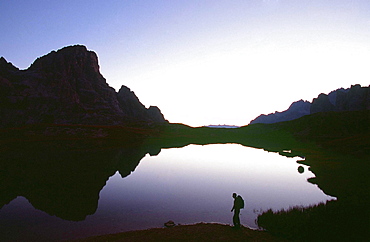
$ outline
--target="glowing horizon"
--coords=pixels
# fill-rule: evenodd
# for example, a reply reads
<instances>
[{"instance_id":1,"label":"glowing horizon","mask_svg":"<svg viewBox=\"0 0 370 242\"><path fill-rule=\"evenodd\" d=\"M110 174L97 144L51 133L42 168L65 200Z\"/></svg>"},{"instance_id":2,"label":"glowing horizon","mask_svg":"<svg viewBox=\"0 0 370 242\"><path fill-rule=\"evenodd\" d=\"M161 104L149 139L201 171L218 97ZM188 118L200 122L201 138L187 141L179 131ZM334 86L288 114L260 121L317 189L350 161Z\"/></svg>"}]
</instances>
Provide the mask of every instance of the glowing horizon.
<instances>
[{"instance_id":1,"label":"glowing horizon","mask_svg":"<svg viewBox=\"0 0 370 242\"><path fill-rule=\"evenodd\" d=\"M170 122L198 126L214 124L245 125L259 115L286 110L292 102L302 99L310 101L321 93L328 93L341 87L348 88L356 83L367 87L370 82L370 70L367 66L370 60L370 2L363 0L347 1L343 0L333 1L305 0L297 2L288 0L212 1L120 1L108 0L103 2L82 0L78 1L46 2L40 0L29 3L12 2L0 4L0 19L4 24L0 28L3 35L0 41L0 55L21 69L27 68L36 58L68 45L82 44L99 55L100 71L109 85L118 90L121 85L128 86L145 106L158 106Z\"/></svg>"}]
</instances>

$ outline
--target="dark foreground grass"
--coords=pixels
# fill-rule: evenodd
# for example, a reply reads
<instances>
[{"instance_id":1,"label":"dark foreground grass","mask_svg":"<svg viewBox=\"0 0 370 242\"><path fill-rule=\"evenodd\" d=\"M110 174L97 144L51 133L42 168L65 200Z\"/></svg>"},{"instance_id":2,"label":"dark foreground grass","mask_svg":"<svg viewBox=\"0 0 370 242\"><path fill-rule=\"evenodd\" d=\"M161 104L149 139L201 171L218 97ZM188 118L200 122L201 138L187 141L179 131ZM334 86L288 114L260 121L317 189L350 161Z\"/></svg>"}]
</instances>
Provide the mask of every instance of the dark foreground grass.
<instances>
[{"instance_id":1,"label":"dark foreground grass","mask_svg":"<svg viewBox=\"0 0 370 242\"><path fill-rule=\"evenodd\" d=\"M235 229L228 225L212 223L197 223L199 224L177 226L170 228L155 228L146 230L132 231L121 233L98 236L77 240L74 242L87 242L110 241L121 241L130 242L143 241L147 242L151 241L155 242L160 241L192 241L196 242L201 241L244 241L264 241L268 242L279 241L286 241L286 240L274 236L266 232L253 230L243 227L239 229Z\"/></svg>"},{"instance_id":2,"label":"dark foreground grass","mask_svg":"<svg viewBox=\"0 0 370 242\"><path fill-rule=\"evenodd\" d=\"M337 201L329 201L329 202L307 207L294 207L287 210L273 211L271 209L258 216L257 221L259 227L264 229L274 235L291 240L306 241L366 241L368 237L369 220L368 215L368 209L355 206Z\"/></svg>"}]
</instances>

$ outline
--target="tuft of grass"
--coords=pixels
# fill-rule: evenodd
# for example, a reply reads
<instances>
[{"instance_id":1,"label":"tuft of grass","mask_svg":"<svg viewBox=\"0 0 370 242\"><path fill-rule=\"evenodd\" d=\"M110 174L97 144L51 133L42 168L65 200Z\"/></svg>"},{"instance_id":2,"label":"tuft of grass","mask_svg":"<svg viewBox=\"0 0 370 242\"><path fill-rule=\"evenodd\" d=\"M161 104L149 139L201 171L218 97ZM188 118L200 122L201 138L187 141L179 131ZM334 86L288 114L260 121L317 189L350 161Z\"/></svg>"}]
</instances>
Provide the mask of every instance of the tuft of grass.
<instances>
[{"instance_id":1,"label":"tuft of grass","mask_svg":"<svg viewBox=\"0 0 370 242\"><path fill-rule=\"evenodd\" d=\"M321 203L317 205L312 205L308 207L293 207L286 210L273 211L271 208L258 216L257 221L258 226L272 234L292 240L307 241L348 241L352 240L363 241L368 236L366 231L368 227L367 208L355 207L349 204L331 200L326 203Z\"/></svg>"}]
</instances>

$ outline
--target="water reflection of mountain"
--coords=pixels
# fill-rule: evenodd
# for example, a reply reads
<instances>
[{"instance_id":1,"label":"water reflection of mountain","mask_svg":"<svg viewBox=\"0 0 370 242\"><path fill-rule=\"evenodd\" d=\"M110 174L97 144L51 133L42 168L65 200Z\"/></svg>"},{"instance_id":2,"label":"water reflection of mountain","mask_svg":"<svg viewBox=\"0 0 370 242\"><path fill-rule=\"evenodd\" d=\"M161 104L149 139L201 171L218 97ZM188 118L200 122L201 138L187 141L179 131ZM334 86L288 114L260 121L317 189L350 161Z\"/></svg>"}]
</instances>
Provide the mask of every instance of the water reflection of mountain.
<instances>
[{"instance_id":1,"label":"water reflection of mountain","mask_svg":"<svg viewBox=\"0 0 370 242\"><path fill-rule=\"evenodd\" d=\"M149 151L142 146L134 146L118 148L104 149L95 148L83 149L71 149L67 143L54 141L45 143L38 142L23 144L20 143L11 147L1 153L0 200L0 208L14 199L18 196L24 196L36 208L46 212L51 215L55 215L63 219L75 221L84 220L86 216L95 213L98 203L100 191L105 185L110 176L114 175L118 171L122 177L128 176L134 170L146 153L159 154L158 150Z\"/></svg>"},{"instance_id":2,"label":"water reflection of mountain","mask_svg":"<svg viewBox=\"0 0 370 242\"><path fill-rule=\"evenodd\" d=\"M162 148L181 147L190 144L227 143L238 143L246 146L260 148L286 156L300 156L305 158L302 163L309 165L316 177L309 180L309 182L316 184L327 194L336 197L340 200L356 201L360 204L364 204L368 195L367 187L368 183L367 174L368 163L364 162L368 157L364 152L364 147L357 147L361 143L361 135L357 135L353 147L348 145L352 143L347 139L345 143L350 150L340 149L342 143L338 141L328 149L324 148L326 142L316 143L298 141L295 137L281 129L277 129L273 126L259 125L236 129L216 129L204 128L194 129L187 127L175 125L168 125L166 129L161 131L162 136L149 139L142 144L135 142L135 146L128 141L124 144L106 145L104 140L91 141L87 144L81 141L62 140L12 143L0 152L1 167L0 186L0 208L19 196L25 196L34 207L67 220L83 220L87 215L92 214L96 211L100 192L109 178L118 171L122 177L128 176L136 167L145 154L157 155ZM339 152L331 148L339 146Z\"/></svg>"},{"instance_id":3,"label":"water reflection of mountain","mask_svg":"<svg viewBox=\"0 0 370 242\"><path fill-rule=\"evenodd\" d=\"M270 152L276 152L285 156L299 156L304 158L304 163L308 165L317 178L308 180L318 185L326 194L338 197L340 199L355 198L362 203L368 201L363 198L368 196L367 188L369 183L368 175L369 161L369 130L370 114L368 110L355 112L327 113L319 113L296 120L274 124L256 124L234 129L191 128L183 125L175 124L164 126L160 137L149 140L152 144L162 147L181 147L190 144L229 143L238 143L250 147L260 148Z\"/></svg>"},{"instance_id":4,"label":"water reflection of mountain","mask_svg":"<svg viewBox=\"0 0 370 242\"><path fill-rule=\"evenodd\" d=\"M110 177L118 171L122 177L129 175L147 153L154 155L158 154L162 148L182 147L191 144L236 143L251 147L259 148L286 156L302 156L303 161L316 176L308 181L317 185L327 194L338 198L329 205L334 209L334 214L322 228L324 234L328 234L329 229L339 238L343 235L342 231L348 231L347 236L351 237L354 233L365 236L369 223L369 211L367 207L369 195L369 181L368 177L369 165L369 112L350 112L341 114L333 113L321 114L307 117L297 121L291 121L274 125L265 125L259 124L233 129L192 128L177 124L170 124L158 127L153 132L145 132L141 129L139 138L130 133L119 134L120 137L128 137L131 142L118 139L115 130L109 133L110 139L102 139L76 140L72 138L56 137L51 141L23 142L13 141L11 146L5 138L0 149L0 208L19 196L25 196L35 208L64 219L78 221L95 212L97 208L100 192ZM37 136L32 140L38 140Z\"/></svg>"},{"instance_id":5,"label":"water reflection of mountain","mask_svg":"<svg viewBox=\"0 0 370 242\"><path fill-rule=\"evenodd\" d=\"M293 238L301 238L305 236L311 236L313 241L322 238L337 239L341 240L345 239L356 238L360 241L368 237L369 217L368 200L370 196L369 189L370 182L369 175L370 146L369 131L370 115L369 111L337 112L319 113L296 120L274 124L256 124L234 129L221 129L217 130L204 127L195 129L179 125L166 126L162 132L161 139L155 138L154 143L160 142L163 147L169 147L173 145L180 147L190 143L197 144L220 143L238 143L250 147L261 148L270 152L277 152L281 155L288 156L299 156L305 159L301 162L309 166L310 170L315 174L315 178L311 178L307 181L317 185L325 194L337 197L337 201L333 201L316 209L304 208L301 217L295 217L295 211L291 211L291 216L298 219L290 223L294 228L284 225L285 218L281 217L278 212L275 220L271 220L271 226L267 229L286 236L285 232ZM318 214L322 223L313 223ZM292 235L292 230L297 233Z\"/></svg>"}]
</instances>

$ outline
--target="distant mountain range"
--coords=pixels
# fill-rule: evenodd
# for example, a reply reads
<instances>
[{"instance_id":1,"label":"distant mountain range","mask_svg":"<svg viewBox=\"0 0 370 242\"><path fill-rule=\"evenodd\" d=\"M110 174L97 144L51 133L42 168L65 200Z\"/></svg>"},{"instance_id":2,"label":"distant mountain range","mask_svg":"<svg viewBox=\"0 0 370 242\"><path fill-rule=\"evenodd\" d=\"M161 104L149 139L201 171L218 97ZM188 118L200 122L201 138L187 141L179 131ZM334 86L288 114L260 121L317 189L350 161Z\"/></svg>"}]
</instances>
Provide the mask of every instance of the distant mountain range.
<instances>
[{"instance_id":1,"label":"distant mountain range","mask_svg":"<svg viewBox=\"0 0 370 242\"><path fill-rule=\"evenodd\" d=\"M213 128L238 128L241 126L229 125L209 125L204 127Z\"/></svg>"},{"instance_id":2,"label":"distant mountain range","mask_svg":"<svg viewBox=\"0 0 370 242\"><path fill-rule=\"evenodd\" d=\"M370 110L370 86L366 87L362 87L358 84L356 84L347 89L340 88L327 94L321 94L316 98L314 98L312 102L300 100L292 103L288 109L284 111L272 113L267 115L263 114L259 116L250 122L250 124L263 123L274 123L293 120L299 118L303 116L321 112L328 112L332 111L336 112L345 111L353 111Z\"/></svg>"},{"instance_id":3,"label":"distant mountain range","mask_svg":"<svg viewBox=\"0 0 370 242\"><path fill-rule=\"evenodd\" d=\"M113 125L140 124L147 125L167 122L158 107L152 106L147 108L141 103L136 95L127 86L122 86L118 92L108 85L99 70L97 55L82 45L76 45L63 48L39 58L26 70L20 70L1 56L0 61L0 127L14 127L29 124L71 124L94 125ZM347 111L370 110L370 88L354 85L347 89L342 88L331 92L327 95L321 94L311 102L300 100L291 104L287 111L271 113L267 115L263 114L250 122L250 124L261 123L274 123L296 119L303 116L320 112L337 111ZM227 126L207 126L211 127L234 128Z\"/></svg>"},{"instance_id":4,"label":"distant mountain range","mask_svg":"<svg viewBox=\"0 0 370 242\"><path fill-rule=\"evenodd\" d=\"M0 127L9 127L30 124L38 124L42 123L57 124L111 125L121 125L129 123L141 123L146 124L167 122L158 107L152 106L146 109L134 93L127 86L122 86L118 92L108 85L104 77L100 74L97 55L83 46L77 45L63 48L39 58L26 70L20 70L7 61L1 56L0 61Z\"/></svg>"}]
</instances>

